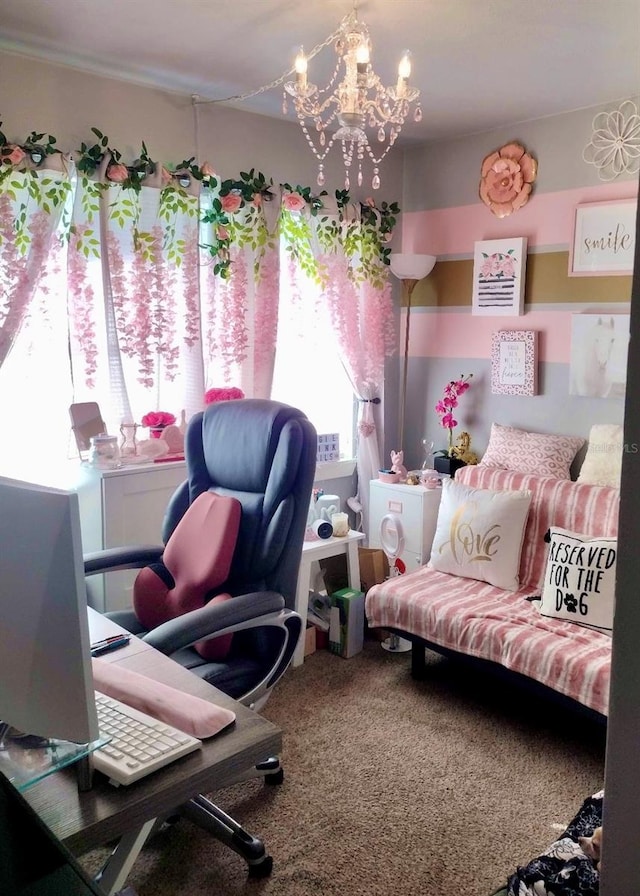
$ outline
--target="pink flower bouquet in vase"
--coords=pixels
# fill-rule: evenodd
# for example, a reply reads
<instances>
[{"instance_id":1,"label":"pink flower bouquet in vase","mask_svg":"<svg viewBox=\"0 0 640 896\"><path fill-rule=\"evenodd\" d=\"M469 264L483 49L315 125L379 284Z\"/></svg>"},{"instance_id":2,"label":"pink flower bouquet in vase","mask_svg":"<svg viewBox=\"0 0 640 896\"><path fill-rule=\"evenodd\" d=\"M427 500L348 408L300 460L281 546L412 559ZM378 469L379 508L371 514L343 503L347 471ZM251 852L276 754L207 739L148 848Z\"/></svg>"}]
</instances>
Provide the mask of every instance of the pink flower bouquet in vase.
<instances>
[{"instance_id":1,"label":"pink flower bouquet in vase","mask_svg":"<svg viewBox=\"0 0 640 896\"><path fill-rule=\"evenodd\" d=\"M204 399L206 405L222 401L243 399L245 396L244 392L240 389L236 387L225 387L221 388L215 387L209 389L205 392Z\"/></svg>"},{"instance_id":2,"label":"pink flower bouquet in vase","mask_svg":"<svg viewBox=\"0 0 640 896\"><path fill-rule=\"evenodd\" d=\"M159 411L146 413L141 420L142 426L149 428L151 438L161 438L163 432L166 427L175 423L176 419L175 415L167 412Z\"/></svg>"}]
</instances>

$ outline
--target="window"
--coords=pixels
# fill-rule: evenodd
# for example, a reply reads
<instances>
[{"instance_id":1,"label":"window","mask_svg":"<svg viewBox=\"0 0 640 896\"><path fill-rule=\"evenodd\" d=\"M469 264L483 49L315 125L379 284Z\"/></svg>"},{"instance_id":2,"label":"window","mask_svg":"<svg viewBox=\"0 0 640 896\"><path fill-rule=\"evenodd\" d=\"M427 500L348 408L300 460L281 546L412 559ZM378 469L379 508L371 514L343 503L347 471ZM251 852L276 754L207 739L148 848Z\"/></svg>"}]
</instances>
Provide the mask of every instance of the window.
<instances>
[{"instance_id":1,"label":"window","mask_svg":"<svg viewBox=\"0 0 640 896\"><path fill-rule=\"evenodd\" d=\"M287 278L283 276L281 281L278 332L272 391L273 398L299 408L308 416L318 433L340 433L340 459L352 459L355 455L354 435L357 416L357 409L352 386L340 360L336 341L329 317L313 284L306 286L302 297L294 297L287 285ZM285 270L286 259L283 252L280 266Z\"/></svg>"}]
</instances>

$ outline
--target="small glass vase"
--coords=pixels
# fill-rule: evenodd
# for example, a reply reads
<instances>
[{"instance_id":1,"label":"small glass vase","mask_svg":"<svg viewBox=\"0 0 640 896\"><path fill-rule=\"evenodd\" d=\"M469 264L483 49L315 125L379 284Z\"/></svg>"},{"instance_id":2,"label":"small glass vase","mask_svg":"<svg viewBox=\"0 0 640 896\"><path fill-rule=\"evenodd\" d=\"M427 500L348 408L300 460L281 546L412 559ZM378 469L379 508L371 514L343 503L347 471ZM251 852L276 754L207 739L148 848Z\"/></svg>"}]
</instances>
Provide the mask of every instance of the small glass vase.
<instances>
[{"instance_id":1,"label":"small glass vase","mask_svg":"<svg viewBox=\"0 0 640 896\"><path fill-rule=\"evenodd\" d=\"M166 426L155 426L149 428L150 437L156 439L160 439L164 432Z\"/></svg>"},{"instance_id":2,"label":"small glass vase","mask_svg":"<svg viewBox=\"0 0 640 896\"><path fill-rule=\"evenodd\" d=\"M122 438L120 448L120 453L122 458L137 456L138 450L136 434L139 426L135 423L122 423L120 427Z\"/></svg>"},{"instance_id":3,"label":"small glass vase","mask_svg":"<svg viewBox=\"0 0 640 896\"><path fill-rule=\"evenodd\" d=\"M424 439L422 439L422 444L425 456L421 468L423 470L434 470L434 440Z\"/></svg>"}]
</instances>

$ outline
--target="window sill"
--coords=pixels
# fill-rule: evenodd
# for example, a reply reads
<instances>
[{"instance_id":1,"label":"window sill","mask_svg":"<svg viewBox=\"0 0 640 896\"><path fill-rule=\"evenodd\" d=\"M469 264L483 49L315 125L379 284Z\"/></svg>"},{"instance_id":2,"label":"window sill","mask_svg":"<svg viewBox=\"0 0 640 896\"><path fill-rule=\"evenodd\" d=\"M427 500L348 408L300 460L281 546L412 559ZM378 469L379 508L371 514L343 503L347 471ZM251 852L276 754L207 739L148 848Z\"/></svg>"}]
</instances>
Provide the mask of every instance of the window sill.
<instances>
[{"instance_id":1,"label":"window sill","mask_svg":"<svg viewBox=\"0 0 640 896\"><path fill-rule=\"evenodd\" d=\"M346 460L323 462L316 463L316 470L315 481L323 481L351 476L355 470L356 462L355 458Z\"/></svg>"}]
</instances>

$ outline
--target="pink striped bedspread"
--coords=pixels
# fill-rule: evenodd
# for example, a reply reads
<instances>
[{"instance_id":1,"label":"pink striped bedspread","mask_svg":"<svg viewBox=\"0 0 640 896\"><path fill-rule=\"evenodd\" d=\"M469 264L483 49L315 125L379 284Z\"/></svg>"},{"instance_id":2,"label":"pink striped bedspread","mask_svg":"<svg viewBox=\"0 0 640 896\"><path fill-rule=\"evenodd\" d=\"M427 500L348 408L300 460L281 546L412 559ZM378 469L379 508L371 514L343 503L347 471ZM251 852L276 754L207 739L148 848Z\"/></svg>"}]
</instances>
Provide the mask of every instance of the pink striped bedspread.
<instances>
[{"instance_id":1,"label":"pink striped bedspread","mask_svg":"<svg viewBox=\"0 0 640 896\"><path fill-rule=\"evenodd\" d=\"M495 490L530 490L532 495L520 565L520 589L516 592L505 591L485 583L439 572L426 565L411 573L391 579L370 589L366 598L366 615L370 627L392 628L421 637L435 645L494 662L537 681L604 715L608 712L611 645L610 635L575 624L545 617L527 597L540 594L546 563L548 546L544 541L545 532L552 525L590 536L617 536L619 490L551 478L516 473L479 466L466 466L456 474L456 479L470 486Z\"/></svg>"}]
</instances>

